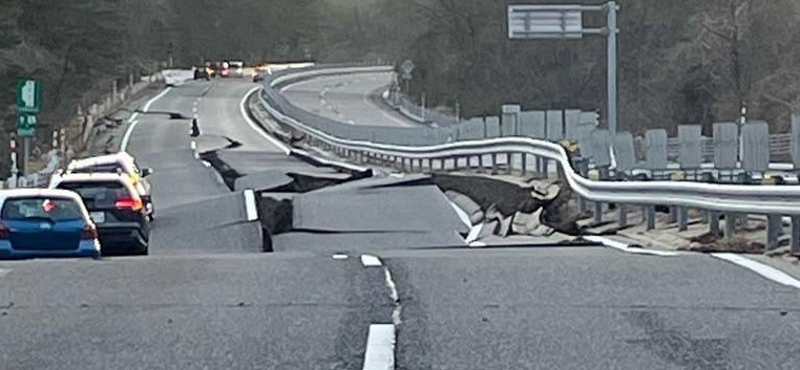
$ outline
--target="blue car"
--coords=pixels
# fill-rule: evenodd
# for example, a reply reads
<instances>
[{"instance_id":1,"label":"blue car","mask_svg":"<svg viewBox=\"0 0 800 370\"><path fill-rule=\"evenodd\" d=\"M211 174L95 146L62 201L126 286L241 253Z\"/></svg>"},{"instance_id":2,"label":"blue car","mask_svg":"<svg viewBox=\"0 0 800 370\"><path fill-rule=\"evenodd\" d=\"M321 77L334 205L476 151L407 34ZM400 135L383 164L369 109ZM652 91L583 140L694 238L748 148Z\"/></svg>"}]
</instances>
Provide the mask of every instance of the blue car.
<instances>
[{"instance_id":1,"label":"blue car","mask_svg":"<svg viewBox=\"0 0 800 370\"><path fill-rule=\"evenodd\" d=\"M72 191L55 189L18 189L0 191L0 259L71 257L100 257L101 248L96 227L83 203L79 195Z\"/></svg>"}]
</instances>

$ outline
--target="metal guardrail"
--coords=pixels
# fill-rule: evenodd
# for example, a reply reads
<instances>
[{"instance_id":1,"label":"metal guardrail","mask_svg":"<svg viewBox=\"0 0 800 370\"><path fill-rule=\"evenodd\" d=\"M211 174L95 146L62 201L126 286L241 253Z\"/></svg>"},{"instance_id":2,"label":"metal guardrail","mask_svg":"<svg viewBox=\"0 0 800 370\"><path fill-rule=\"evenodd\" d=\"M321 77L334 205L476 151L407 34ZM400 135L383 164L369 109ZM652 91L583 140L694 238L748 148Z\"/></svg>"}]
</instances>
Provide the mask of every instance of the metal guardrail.
<instances>
[{"instance_id":1,"label":"metal guardrail","mask_svg":"<svg viewBox=\"0 0 800 370\"><path fill-rule=\"evenodd\" d=\"M417 145L402 145L378 142L370 139L369 130L364 127L356 128L363 134L350 136L353 126L320 117L306 112L294 115L298 111L277 92L268 88L259 95L261 106L279 122L307 135L312 142L342 155L364 161L378 161L390 165L398 165L407 169L422 168L425 161L432 169L434 161L438 161L443 169L446 159L458 164L460 159L465 159L468 167L472 158L489 156L495 162L499 154L509 158L514 155L533 156L537 160L551 160L558 164L563 177L574 191L586 200L632 206L645 206L649 225L654 219L653 207L666 205L679 208L678 216L683 215L685 227L686 209L691 208L708 211L708 219L712 232L719 233L719 212L726 215L725 235L729 237L733 234L737 216L749 214L767 215L769 219L768 245L773 245L777 241L782 216L792 216L793 233L792 246L794 252L800 253L800 186L711 184L680 181L597 181L582 176L573 167L571 158L561 145L550 141L521 137L501 137L486 139ZM303 71L302 76L343 73L349 71ZM285 75L277 82L271 81L269 87L292 80L292 75Z\"/></svg>"},{"instance_id":2,"label":"metal guardrail","mask_svg":"<svg viewBox=\"0 0 800 370\"><path fill-rule=\"evenodd\" d=\"M512 106L500 116L468 119L454 124L441 114L425 120L429 124L414 128L397 128L372 126L344 127L336 121L300 109L277 93L267 92L268 98L287 115L299 118L303 122L339 137L398 145L431 145L459 141L468 141L499 137L523 137L542 138L555 142L571 138L579 143L582 159L589 161L587 168L613 168L615 173L629 174L633 172L642 173L685 171L692 173L706 173L714 178L730 180L732 174L745 173L758 179L768 172L792 171L795 167L792 160L800 164L800 157L795 158L793 150L800 153L800 117L791 134L769 134L767 122L753 121L743 127L741 143L736 140L737 128L736 123L718 123L714 125L714 137L702 137L699 125L681 125L678 138L669 138L665 129L647 130L645 137L635 137L626 131L613 136L606 130L597 127L595 113L576 110L520 111ZM343 73L348 69L317 66L296 77L289 76L280 78L270 86L283 85L297 79L306 79L322 73L329 74ZM410 116L420 113L405 111L412 102L394 104L390 93L383 101ZM357 70L364 72L390 72L392 67L373 67ZM700 181L701 177L689 176L694 181ZM613 148L613 155L609 155L609 148Z\"/></svg>"},{"instance_id":3,"label":"metal guardrail","mask_svg":"<svg viewBox=\"0 0 800 370\"><path fill-rule=\"evenodd\" d=\"M452 159L497 154L527 154L556 161L561 167L568 182L577 193L588 200L613 203L626 203L642 205L672 205L726 212L761 214L800 215L800 186L765 186L710 184L667 181L633 181L627 182L595 181L582 177L572 169L569 156L561 145L543 140L517 137L458 142L428 146L399 146L340 138L306 125L291 117L284 115L262 99L263 107L279 121L307 134L327 145L366 156L386 158L390 161Z\"/></svg>"}]
</instances>

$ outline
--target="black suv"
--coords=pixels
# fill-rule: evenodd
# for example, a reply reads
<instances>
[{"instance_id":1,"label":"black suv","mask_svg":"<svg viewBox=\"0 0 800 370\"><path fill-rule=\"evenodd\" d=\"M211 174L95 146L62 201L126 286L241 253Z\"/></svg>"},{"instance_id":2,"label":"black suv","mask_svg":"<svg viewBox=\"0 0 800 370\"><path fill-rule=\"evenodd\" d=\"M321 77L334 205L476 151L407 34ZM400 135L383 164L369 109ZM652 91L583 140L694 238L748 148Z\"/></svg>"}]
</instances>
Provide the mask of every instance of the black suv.
<instances>
[{"instance_id":1,"label":"black suv","mask_svg":"<svg viewBox=\"0 0 800 370\"><path fill-rule=\"evenodd\" d=\"M148 255L150 224L144 202L127 175L106 173L76 174L69 173L60 177L51 183L50 188L70 190L80 195L93 220L96 225L103 255L116 255L120 254L135 255Z\"/></svg>"}]
</instances>

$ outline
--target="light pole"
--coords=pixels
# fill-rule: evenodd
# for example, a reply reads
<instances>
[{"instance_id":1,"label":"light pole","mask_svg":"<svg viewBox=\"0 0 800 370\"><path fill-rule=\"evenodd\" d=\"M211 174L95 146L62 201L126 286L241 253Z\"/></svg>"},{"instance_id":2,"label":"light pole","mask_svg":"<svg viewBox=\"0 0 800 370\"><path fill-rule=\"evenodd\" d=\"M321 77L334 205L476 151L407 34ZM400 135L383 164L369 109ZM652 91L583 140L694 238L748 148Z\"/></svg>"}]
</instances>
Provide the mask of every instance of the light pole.
<instances>
[{"instance_id":1,"label":"light pole","mask_svg":"<svg viewBox=\"0 0 800 370\"><path fill-rule=\"evenodd\" d=\"M617 25L617 14L619 7L615 1L609 1L607 4L598 5L508 5L508 39L580 39L585 34L598 34L607 36L607 92L608 128L612 135L616 134L618 125L617 56L617 35L619 31ZM603 28L584 28L582 14L587 11L594 12L606 11L607 15L607 25Z\"/></svg>"}]
</instances>

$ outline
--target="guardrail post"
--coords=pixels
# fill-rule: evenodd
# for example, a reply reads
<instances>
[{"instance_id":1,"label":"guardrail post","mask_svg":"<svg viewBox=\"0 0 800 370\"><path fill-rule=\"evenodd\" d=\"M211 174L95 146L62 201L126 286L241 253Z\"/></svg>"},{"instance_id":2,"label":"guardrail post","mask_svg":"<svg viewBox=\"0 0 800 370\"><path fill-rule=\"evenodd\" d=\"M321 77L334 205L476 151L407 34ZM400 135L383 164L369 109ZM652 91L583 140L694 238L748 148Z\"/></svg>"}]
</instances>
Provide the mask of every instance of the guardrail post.
<instances>
[{"instance_id":1,"label":"guardrail post","mask_svg":"<svg viewBox=\"0 0 800 370\"><path fill-rule=\"evenodd\" d=\"M492 154L491 155L491 174L495 174L499 173L497 171L498 164L497 155L498 154L494 153Z\"/></svg>"},{"instance_id":2,"label":"guardrail post","mask_svg":"<svg viewBox=\"0 0 800 370\"><path fill-rule=\"evenodd\" d=\"M669 210L667 222L671 224L677 222L677 207L673 206L669 207Z\"/></svg>"},{"instance_id":3,"label":"guardrail post","mask_svg":"<svg viewBox=\"0 0 800 370\"><path fill-rule=\"evenodd\" d=\"M627 226L627 208L624 204L620 204L618 205L619 217L619 228L623 228Z\"/></svg>"},{"instance_id":4,"label":"guardrail post","mask_svg":"<svg viewBox=\"0 0 800 370\"><path fill-rule=\"evenodd\" d=\"M526 153L522 153L521 156L521 172L523 176L525 176L527 172L527 155Z\"/></svg>"},{"instance_id":5,"label":"guardrail post","mask_svg":"<svg viewBox=\"0 0 800 370\"><path fill-rule=\"evenodd\" d=\"M608 178L609 167L601 167L594 171L590 171L590 176L588 176L594 180L598 180L602 181ZM603 210L603 202L595 202L594 205L595 206L594 213L594 222L598 224L602 222Z\"/></svg>"},{"instance_id":6,"label":"guardrail post","mask_svg":"<svg viewBox=\"0 0 800 370\"><path fill-rule=\"evenodd\" d=\"M781 215L768 215L767 218L768 225L767 226L767 249L769 250L773 249L777 247L778 239L782 232Z\"/></svg>"},{"instance_id":7,"label":"guardrail post","mask_svg":"<svg viewBox=\"0 0 800 370\"><path fill-rule=\"evenodd\" d=\"M725 225L724 236L725 240L731 240L735 234L736 224L736 218L735 214L731 213L725 213Z\"/></svg>"},{"instance_id":8,"label":"guardrail post","mask_svg":"<svg viewBox=\"0 0 800 370\"><path fill-rule=\"evenodd\" d=\"M510 153L506 153L507 169L507 174L512 174L513 170L513 161L514 153L508 152Z\"/></svg>"},{"instance_id":9,"label":"guardrail post","mask_svg":"<svg viewBox=\"0 0 800 370\"><path fill-rule=\"evenodd\" d=\"M800 216L791 216L791 242L790 253L795 256L800 256Z\"/></svg>"},{"instance_id":10,"label":"guardrail post","mask_svg":"<svg viewBox=\"0 0 800 370\"><path fill-rule=\"evenodd\" d=\"M653 206L644 206L643 211L644 216L645 214L646 222L646 227L647 231L655 229L656 220L655 217L655 207Z\"/></svg>"},{"instance_id":11,"label":"guardrail post","mask_svg":"<svg viewBox=\"0 0 800 370\"><path fill-rule=\"evenodd\" d=\"M708 211L707 214L709 226L710 233L717 238L720 234L719 221L719 213L715 211Z\"/></svg>"},{"instance_id":12,"label":"guardrail post","mask_svg":"<svg viewBox=\"0 0 800 370\"><path fill-rule=\"evenodd\" d=\"M10 180L8 184L9 189L13 189L19 187L19 170L17 162L16 139L12 136L10 140L10 151L11 171L11 175Z\"/></svg>"},{"instance_id":13,"label":"guardrail post","mask_svg":"<svg viewBox=\"0 0 800 370\"><path fill-rule=\"evenodd\" d=\"M686 207L678 206L680 207L676 207L677 215L678 227L678 231L686 231L688 228L688 210Z\"/></svg>"}]
</instances>

